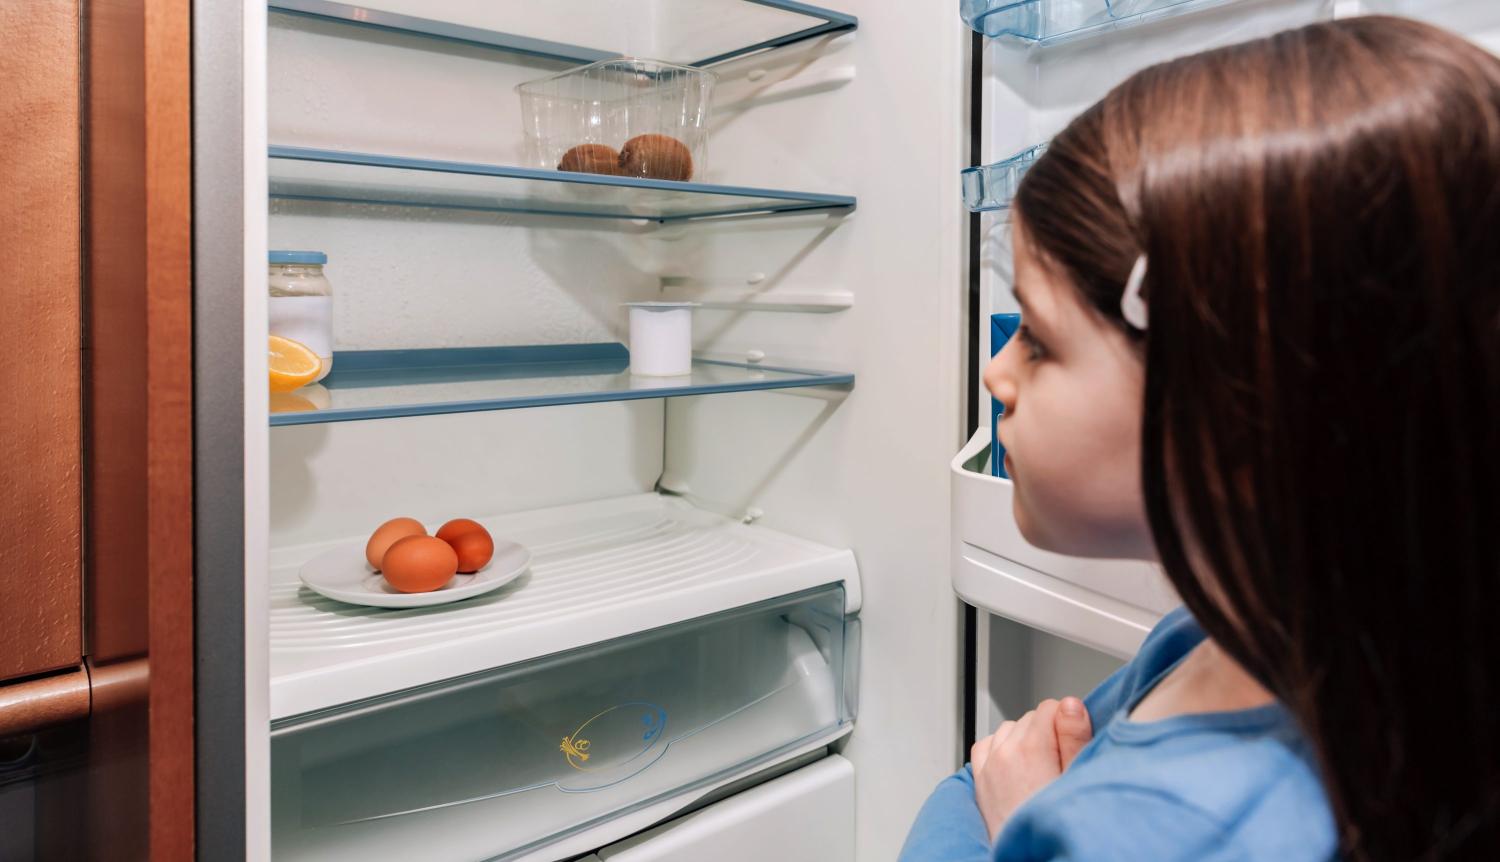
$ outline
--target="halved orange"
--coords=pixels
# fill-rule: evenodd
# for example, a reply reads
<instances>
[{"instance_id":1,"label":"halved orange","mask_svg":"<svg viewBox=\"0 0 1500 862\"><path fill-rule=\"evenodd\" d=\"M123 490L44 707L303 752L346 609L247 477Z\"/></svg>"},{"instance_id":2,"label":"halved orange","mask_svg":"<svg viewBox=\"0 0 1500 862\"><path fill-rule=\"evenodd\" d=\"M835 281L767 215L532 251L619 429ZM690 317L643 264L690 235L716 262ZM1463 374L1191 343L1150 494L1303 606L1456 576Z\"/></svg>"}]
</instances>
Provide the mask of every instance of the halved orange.
<instances>
[{"instance_id":1,"label":"halved orange","mask_svg":"<svg viewBox=\"0 0 1500 862\"><path fill-rule=\"evenodd\" d=\"M319 357L307 346L287 338L271 335L269 339L269 385L272 392L289 392L313 382L319 375L321 368Z\"/></svg>"}]
</instances>

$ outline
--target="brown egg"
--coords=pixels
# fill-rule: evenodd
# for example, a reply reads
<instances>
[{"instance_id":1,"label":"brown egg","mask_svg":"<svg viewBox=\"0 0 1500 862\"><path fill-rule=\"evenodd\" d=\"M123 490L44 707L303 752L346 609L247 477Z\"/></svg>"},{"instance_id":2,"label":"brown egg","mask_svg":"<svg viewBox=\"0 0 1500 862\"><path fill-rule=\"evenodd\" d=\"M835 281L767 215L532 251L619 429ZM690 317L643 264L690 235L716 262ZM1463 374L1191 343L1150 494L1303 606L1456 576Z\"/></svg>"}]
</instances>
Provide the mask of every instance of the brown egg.
<instances>
[{"instance_id":1,"label":"brown egg","mask_svg":"<svg viewBox=\"0 0 1500 862\"><path fill-rule=\"evenodd\" d=\"M646 134L632 138L623 145L620 156L620 165L623 173L630 176L638 176L669 180L685 181L691 179L693 172L693 163L690 150L681 142L669 136L656 134Z\"/></svg>"},{"instance_id":2,"label":"brown egg","mask_svg":"<svg viewBox=\"0 0 1500 862\"><path fill-rule=\"evenodd\" d=\"M365 552L367 561L375 570L380 570L382 559L389 548L400 539L410 536L427 536L425 528L420 522L408 517L398 517L385 522L374 531L368 540Z\"/></svg>"},{"instance_id":3,"label":"brown egg","mask_svg":"<svg viewBox=\"0 0 1500 862\"><path fill-rule=\"evenodd\" d=\"M435 537L421 535L402 538L389 547L382 562L382 575L397 590L406 593L428 592L440 588L455 575L458 565L457 555L448 543Z\"/></svg>"},{"instance_id":4,"label":"brown egg","mask_svg":"<svg viewBox=\"0 0 1500 862\"><path fill-rule=\"evenodd\" d=\"M582 144L572 148L565 153L556 168L561 171L580 172L615 175L620 174L620 155L614 148L601 144Z\"/></svg>"},{"instance_id":5,"label":"brown egg","mask_svg":"<svg viewBox=\"0 0 1500 862\"><path fill-rule=\"evenodd\" d=\"M436 537L449 543L456 552L458 559L458 571L462 573L473 573L484 567L493 556L494 542L488 531L481 525L471 519L455 519L447 522L436 532Z\"/></svg>"}]
</instances>

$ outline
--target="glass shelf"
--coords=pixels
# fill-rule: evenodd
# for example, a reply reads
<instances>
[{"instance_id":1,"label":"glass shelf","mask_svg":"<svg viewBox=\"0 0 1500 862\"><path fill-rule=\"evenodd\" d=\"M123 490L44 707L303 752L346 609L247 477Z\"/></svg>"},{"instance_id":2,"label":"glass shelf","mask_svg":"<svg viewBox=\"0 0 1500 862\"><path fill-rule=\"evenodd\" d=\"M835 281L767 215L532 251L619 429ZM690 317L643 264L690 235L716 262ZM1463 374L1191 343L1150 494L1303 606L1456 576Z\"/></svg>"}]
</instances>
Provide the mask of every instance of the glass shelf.
<instances>
[{"instance_id":1,"label":"glass shelf","mask_svg":"<svg viewBox=\"0 0 1500 862\"><path fill-rule=\"evenodd\" d=\"M588 0L488 0L485 4L452 0L378 0L358 5L320 0L267 0L271 10L380 30L413 34L578 64L625 55L646 56L684 65L703 66L829 34L857 29L857 17L790 0Z\"/></svg>"},{"instance_id":2,"label":"glass shelf","mask_svg":"<svg viewBox=\"0 0 1500 862\"><path fill-rule=\"evenodd\" d=\"M1227 3L1233 0L959 0L962 18L971 28L989 37L1010 37L1031 43L1050 44Z\"/></svg>"},{"instance_id":3,"label":"glass shelf","mask_svg":"<svg viewBox=\"0 0 1500 862\"><path fill-rule=\"evenodd\" d=\"M579 217L641 219L668 222L760 214L782 214L855 208L855 197L775 190L423 159L273 145L269 150L270 196L274 199L427 207Z\"/></svg>"},{"instance_id":4,"label":"glass shelf","mask_svg":"<svg viewBox=\"0 0 1500 862\"><path fill-rule=\"evenodd\" d=\"M333 372L321 383L271 398L270 425L278 426L372 419L817 386L853 386L854 376L848 373L782 368L695 358L692 374L667 378L631 376L627 349L620 343L574 345L395 350L335 352Z\"/></svg>"},{"instance_id":5,"label":"glass shelf","mask_svg":"<svg viewBox=\"0 0 1500 862\"><path fill-rule=\"evenodd\" d=\"M1009 208L1024 175L1046 151L1047 147L1045 143L1030 148L1006 160L993 164L967 168L961 172L963 200L970 211L977 212L1005 210Z\"/></svg>"}]
</instances>

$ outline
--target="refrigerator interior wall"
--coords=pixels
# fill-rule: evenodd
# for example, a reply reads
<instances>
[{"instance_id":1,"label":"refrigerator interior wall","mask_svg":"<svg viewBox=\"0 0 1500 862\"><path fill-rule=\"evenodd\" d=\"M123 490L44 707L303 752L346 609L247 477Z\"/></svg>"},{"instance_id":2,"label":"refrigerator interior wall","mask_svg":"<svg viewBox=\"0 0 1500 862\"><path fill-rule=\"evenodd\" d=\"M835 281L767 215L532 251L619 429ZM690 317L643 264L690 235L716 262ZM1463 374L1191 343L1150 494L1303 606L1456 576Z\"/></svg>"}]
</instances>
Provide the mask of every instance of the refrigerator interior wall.
<instances>
[{"instance_id":1,"label":"refrigerator interior wall","mask_svg":"<svg viewBox=\"0 0 1500 862\"><path fill-rule=\"evenodd\" d=\"M625 341L624 300L701 300L694 322L695 351L742 361L763 353L767 364L837 367L860 375L857 389L774 392L275 428L271 431L273 550L359 535L390 516L411 515L431 524L456 516L486 516L651 492L657 482L699 508L858 553L865 604L859 735L845 750L856 765L859 859L888 859L929 788L953 767L958 746L956 610L946 579L945 457L959 441L963 355L959 284L964 252L956 170L963 165L965 30L951 7L859 1L835 4L862 21L858 33L825 37L719 65L707 171L693 180L859 195L858 212L673 225L277 200L270 219L271 247L325 250L335 291L335 344L340 349ZM558 71L566 65L460 44L272 12L269 36L270 140L277 144L501 164L521 163L520 117L512 85ZM684 3L642 3L667 18L686 16L699 29L725 26ZM428 17L483 3L407 9ZM525 4L528 27L540 14L537 4Z\"/></svg>"},{"instance_id":2,"label":"refrigerator interior wall","mask_svg":"<svg viewBox=\"0 0 1500 862\"><path fill-rule=\"evenodd\" d=\"M676 243L671 262L694 269L666 284L675 297L693 298L693 291L757 289L851 297L851 310L824 314L781 314L705 309L694 321L702 346L739 358L754 350L788 354L813 364L836 360L859 377L847 398L809 390L669 401L664 484L709 509L855 552L863 591L860 711L856 730L843 752L855 764L858 860L892 859L926 793L959 762L959 610L947 581L948 488L943 455L960 443L964 360L962 281L965 232L957 178L966 150L964 104L967 34L952 4L858 1L837 5L861 20L856 34L723 64L712 157L717 167L759 172L772 165L785 186L835 189L859 196L859 208L836 227L829 217L807 217L809 233L794 234L792 221L697 226Z\"/></svg>"},{"instance_id":3,"label":"refrigerator interior wall","mask_svg":"<svg viewBox=\"0 0 1500 862\"><path fill-rule=\"evenodd\" d=\"M980 643L986 647L978 657L975 726L977 735L981 737L993 732L1003 721L1018 719L1044 699L1071 696L1083 697L1124 663L1121 659L999 616L980 612L979 617Z\"/></svg>"},{"instance_id":4,"label":"refrigerator interior wall","mask_svg":"<svg viewBox=\"0 0 1500 862\"><path fill-rule=\"evenodd\" d=\"M1356 11L1378 14L1392 14L1419 19L1451 30L1495 53L1500 54L1500 5L1487 0L1360 0Z\"/></svg>"}]
</instances>

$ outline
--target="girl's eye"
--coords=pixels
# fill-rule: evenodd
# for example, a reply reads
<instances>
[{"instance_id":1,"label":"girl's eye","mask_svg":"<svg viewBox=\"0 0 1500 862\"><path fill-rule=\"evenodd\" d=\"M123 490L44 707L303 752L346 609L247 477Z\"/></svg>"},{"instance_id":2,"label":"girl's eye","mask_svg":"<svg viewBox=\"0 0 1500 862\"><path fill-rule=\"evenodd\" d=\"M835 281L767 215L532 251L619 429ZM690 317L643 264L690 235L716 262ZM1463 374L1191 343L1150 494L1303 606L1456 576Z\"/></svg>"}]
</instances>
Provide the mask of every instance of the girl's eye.
<instances>
[{"instance_id":1,"label":"girl's eye","mask_svg":"<svg viewBox=\"0 0 1500 862\"><path fill-rule=\"evenodd\" d=\"M1017 335L1026 351L1028 361L1036 362L1045 357L1046 353L1045 347L1036 338L1029 328L1023 324L1018 328Z\"/></svg>"}]
</instances>

